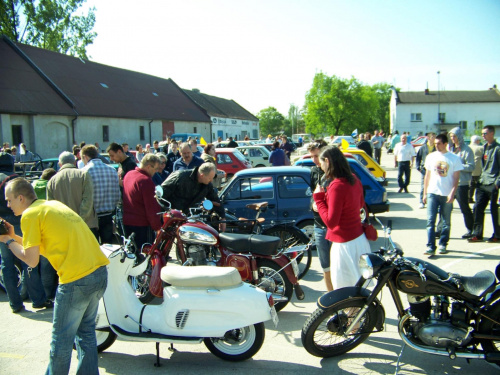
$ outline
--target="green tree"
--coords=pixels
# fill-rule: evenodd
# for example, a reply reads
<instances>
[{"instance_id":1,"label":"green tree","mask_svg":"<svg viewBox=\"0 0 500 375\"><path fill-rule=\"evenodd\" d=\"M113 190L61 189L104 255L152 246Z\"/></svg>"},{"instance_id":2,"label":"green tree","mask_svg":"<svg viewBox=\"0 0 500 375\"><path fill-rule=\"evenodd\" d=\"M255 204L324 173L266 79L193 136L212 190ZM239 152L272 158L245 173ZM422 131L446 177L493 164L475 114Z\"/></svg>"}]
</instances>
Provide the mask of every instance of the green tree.
<instances>
[{"instance_id":1,"label":"green tree","mask_svg":"<svg viewBox=\"0 0 500 375\"><path fill-rule=\"evenodd\" d=\"M305 115L306 131L310 132L317 135L322 134L349 134L357 128L359 132L368 130L372 114L377 106L376 98L373 92L369 87L364 85L355 78L348 79L344 79L334 76L330 77L322 73L317 73L314 78L312 88L306 93L306 108Z\"/></svg>"},{"instance_id":2,"label":"green tree","mask_svg":"<svg viewBox=\"0 0 500 375\"><path fill-rule=\"evenodd\" d=\"M70 55L87 58L86 47L93 42L98 33L92 32L95 22L95 7L91 8L86 15L77 15L77 11L86 0L0 0L0 33L15 41Z\"/></svg>"},{"instance_id":3,"label":"green tree","mask_svg":"<svg viewBox=\"0 0 500 375\"><path fill-rule=\"evenodd\" d=\"M279 133L285 130L284 127L284 121L285 119L283 115L279 113L277 109L273 107L269 107L262 110L256 115L259 119L260 129L261 134L265 137L269 134L274 134Z\"/></svg>"},{"instance_id":4,"label":"green tree","mask_svg":"<svg viewBox=\"0 0 500 375\"><path fill-rule=\"evenodd\" d=\"M371 124L371 131L378 129L382 129L385 133L389 133L390 121L390 100L392 92L391 89L391 85L387 83L378 83L371 86L371 89L375 95L378 103L372 116Z\"/></svg>"}]
</instances>

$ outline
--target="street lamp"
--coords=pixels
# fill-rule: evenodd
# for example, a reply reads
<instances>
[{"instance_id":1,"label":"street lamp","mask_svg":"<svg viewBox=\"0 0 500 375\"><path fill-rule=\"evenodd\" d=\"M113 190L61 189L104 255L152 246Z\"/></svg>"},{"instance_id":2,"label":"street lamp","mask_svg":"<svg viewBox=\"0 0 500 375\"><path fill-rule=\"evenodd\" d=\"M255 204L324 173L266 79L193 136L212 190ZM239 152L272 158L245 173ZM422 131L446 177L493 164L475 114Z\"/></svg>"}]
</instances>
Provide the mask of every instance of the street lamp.
<instances>
[{"instance_id":1,"label":"street lamp","mask_svg":"<svg viewBox=\"0 0 500 375\"><path fill-rule=\"evenodd\" d=\"M438 124L440 124L440 71L437 71L438 79Z\"/></svg>"}]
</instances>

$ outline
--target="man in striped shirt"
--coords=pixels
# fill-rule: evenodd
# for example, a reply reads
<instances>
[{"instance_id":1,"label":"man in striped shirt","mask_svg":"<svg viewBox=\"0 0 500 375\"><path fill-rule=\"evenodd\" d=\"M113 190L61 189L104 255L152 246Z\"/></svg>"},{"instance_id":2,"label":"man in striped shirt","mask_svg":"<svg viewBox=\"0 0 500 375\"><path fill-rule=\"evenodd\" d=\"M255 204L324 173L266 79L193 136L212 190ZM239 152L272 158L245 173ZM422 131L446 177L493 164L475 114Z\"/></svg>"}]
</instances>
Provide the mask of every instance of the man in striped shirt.
<instances>
[{"instance_id":1,"label":"man in striped shirt","mask_svg":"<svg viewBox=\"0 0 500 375\"><path fill-rule=\"evenodd\" d=\"M94 207L98 217L99 227L99 237L100 243L113 243L113 224L112 217L120 200L120 192L118 175L116 170L112 167L103 163L99 156L97 148L93 145L87 145L82 148L81 153L82 159L85 165L83 170L88 172L92 178L94 197Z\"/></svg>"}]
</instances>

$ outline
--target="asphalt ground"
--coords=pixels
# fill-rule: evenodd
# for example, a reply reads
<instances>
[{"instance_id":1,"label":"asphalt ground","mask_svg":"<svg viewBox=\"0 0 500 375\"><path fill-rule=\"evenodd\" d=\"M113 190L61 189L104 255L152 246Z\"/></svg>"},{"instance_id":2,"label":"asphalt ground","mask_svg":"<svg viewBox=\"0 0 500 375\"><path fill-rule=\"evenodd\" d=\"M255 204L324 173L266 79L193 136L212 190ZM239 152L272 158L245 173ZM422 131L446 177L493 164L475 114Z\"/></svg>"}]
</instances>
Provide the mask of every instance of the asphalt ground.
<instances>
[{"instance_id":1,"label":"asphalt ground","mask_svg":"<svg viewBox=\"0 0 500 375\"><path fill-rule=\"evenodd\" d=\"M294 298L279 314L280 322L276 329L270 322L266 323L266 338L263 346L253 358L244 362L234 363L223 361L211 354L203 345L176 345L177 352L170 352L166 344L161 345L162 367L155 369L155 343L140 343L117 341L107 350L99 355L100 374L162 374L166 373L199 374L253 374L262 372L277 374L394 374L402 343L397 332L397 314L387 289L383 292L382 300L386 313L385 332L372 334L366 342L347 354L335 358L323 359L309 355L301 344L301 328L308 317L316 308L316 301L325 291L318 260L315 256L310 270L301 283L306 295L305 301L298 301ZM24 302L28 310L22 314L13 314L8 304L6 294L0 291L0 374L43 374L47 366L51 328L52 310L33 310L29 302ZM426 209L419 209L420 174L413 169L409 194L397 192L397 171L394 167L393 155L382 154L382 165L386 168L389 181L388 190L391 207L390 212L378 216L385 224L389 218L393 220L393 239L405 250L405 255L425 259L426 229ZM449 254L434 257L431 262L446 270L468 276L485 269L493 271L500 260L500 244L478 243L470 244L460 238L466 231L461 214L456 203L452 215L451 239L448 246ZM470 363L463 359L451 360L447 357L428 355L406 348L401 357L399 374L464 374L485 374L498 373L497 369L484 361L475 360ZM491 217L488 212L485 222L485 239L492 235ZM372 243L372 250L383 244L382 233L379 230L379 241ZM77 358L74 352L70 373L76 373ZM403 294L403 304L407 300Z\"/></svg>"}]
</instances>

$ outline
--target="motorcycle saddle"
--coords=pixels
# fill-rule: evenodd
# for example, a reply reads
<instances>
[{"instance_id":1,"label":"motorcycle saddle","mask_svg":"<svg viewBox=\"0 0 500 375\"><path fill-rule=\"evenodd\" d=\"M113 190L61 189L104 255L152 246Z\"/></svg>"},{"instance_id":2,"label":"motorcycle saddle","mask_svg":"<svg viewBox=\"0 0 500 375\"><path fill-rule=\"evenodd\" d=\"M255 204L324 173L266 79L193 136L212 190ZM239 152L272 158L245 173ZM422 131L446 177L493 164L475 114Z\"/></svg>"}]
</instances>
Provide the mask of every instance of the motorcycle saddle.
<instances>
[{"instance_id":1,"label":"motorcycle saddle","mask_svg":"<svg viewBox=\"0 0 500 375\"><path fill-rule=\"evenodd\" d=\"M232 251L238 253L250 253L269 256L276 255L280 242L280 238L271 236L228 233L220 233L219 238L222 245L223 246Z\"/></svg>"},{"instance_id":2,"label":"motorcycle saddle","mask_svg":"<svg viewBox=\"0 0 500 375\"><path fill-rule=\"evenodd\" d=\"M460 280L465 290L469 293L478 297L490 291L489 290L494 284L496 280L495 275L490 271L484 270L471 277L461 277Z\"/></svg>"},{"instance_id":3,"label":"motorcycle saddle","mask_svg":"<svg viewBox=\"0 0 500 375\"><path fill-rule=\"evenodd\" d=\"M161 271L161 279L165 282L171 284L172 286L185 287L221 288L238 286L242 283L241 276L235 267L219 267L207 266L185 267L173 267L163 267Z\"/></svg>"}]
</instances>

